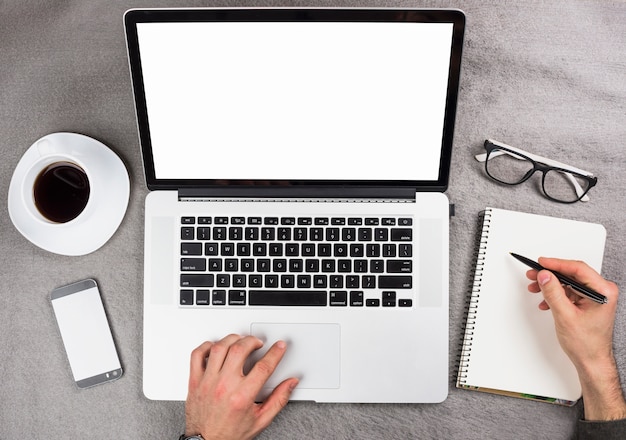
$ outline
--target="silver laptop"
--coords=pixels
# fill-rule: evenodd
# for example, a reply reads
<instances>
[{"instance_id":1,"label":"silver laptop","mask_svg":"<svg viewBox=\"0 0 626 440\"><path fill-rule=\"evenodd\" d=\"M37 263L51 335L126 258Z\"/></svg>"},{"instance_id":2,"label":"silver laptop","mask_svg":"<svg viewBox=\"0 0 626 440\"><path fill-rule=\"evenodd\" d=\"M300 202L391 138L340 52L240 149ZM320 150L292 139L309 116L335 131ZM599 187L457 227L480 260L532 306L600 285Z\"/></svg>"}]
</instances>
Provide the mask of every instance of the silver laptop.
<instances>
[{"instance_id":1,"label":"silver laptop","mask_svg":"<svg viewBox=\"0 0 626 440\"><path fill-rule=\"evenodd\" d=\"M448 341L449 203L445 192L449 173L464 26L463 13L453 10L259 9L128 10L124 18L148 195L145 208L145 237L143 387L146 397L159 400L185 400L191 350L206 340L218 340L231 333L256 335L266 342L255 359L278 338L287 341L288 351L259 398L288 376L301 378L291 399L321 402L442 402L448 393Z\"/></svg>"}]
</instances>

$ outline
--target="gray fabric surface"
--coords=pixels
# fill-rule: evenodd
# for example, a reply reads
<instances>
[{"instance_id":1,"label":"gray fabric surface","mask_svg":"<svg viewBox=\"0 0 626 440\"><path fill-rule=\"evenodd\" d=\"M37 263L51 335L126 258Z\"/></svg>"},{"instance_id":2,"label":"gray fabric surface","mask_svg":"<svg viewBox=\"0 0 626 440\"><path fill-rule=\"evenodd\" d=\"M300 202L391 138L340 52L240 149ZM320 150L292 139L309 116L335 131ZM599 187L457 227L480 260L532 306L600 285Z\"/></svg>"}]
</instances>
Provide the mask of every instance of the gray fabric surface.
<instances>
[{"instance_id":1,"label":"gray fabric surface","mask_svg":"<svg viewBox=\"0 0 626 440\"><path fill-rule=\"evenodd\" d=\"M477 213L487 205L602 223L609 231L602 274L625 287L626 222L623 215L626 199L626 3L622 1L425 1L369 2L341 1L183 1L0 0L0 144L1 250L0 289L0 439L122 438L175 439L183 430L184 403L145 400L141 392L143 235L143 202L146 195L122 25L123 11L134 6L351 6L458 7L467 13L467 27L450 186L447 193L457 210L451 223L450 342L450 368L455 371L471 265ZM11 175L22 154L39 137L59 130L87 134L107 144L124 160L131 177L131 201L121 228L102 249L83 257L61 257L35 247L18 233L8 217L6 198ZM290 403L263 435L263 439L446 438L571 438L583 406L569 408L455 389L451 374L449 399L438 405L385 405ZM89 277L99 282L126 375L118 382L82 391L73 385L48 298L51 288ZM534 181L515 188L501 187L486 179L480 165L473 159L487 136L597 173L600 184L590 192L591 202L560 206L541 196ZM626 374L626 301L620 301L615 329L615 352L623 379Z\"/></svg>"}]
</instances>

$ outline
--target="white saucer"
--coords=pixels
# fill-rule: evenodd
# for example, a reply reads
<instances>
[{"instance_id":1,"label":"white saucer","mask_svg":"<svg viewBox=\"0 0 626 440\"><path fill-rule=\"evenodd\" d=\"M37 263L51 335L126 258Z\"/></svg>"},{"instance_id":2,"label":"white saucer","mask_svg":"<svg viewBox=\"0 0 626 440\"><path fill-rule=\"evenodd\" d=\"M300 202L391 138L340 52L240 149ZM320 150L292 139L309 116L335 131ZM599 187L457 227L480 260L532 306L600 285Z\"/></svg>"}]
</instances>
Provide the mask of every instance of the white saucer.
<instances>
[{"instance_id":1,"label":"white saucer","mask_svg":"<svg viewBox=\"0 0 626 440\"><path fill-rule=\"evenodd\" d=\"M38 140L27 150L17 165L11 180L8 197L8 210L13 224L22 235L34 244L45 250L62 255L75 256L88 254L98 249L108 241L118 228L125 214L129 200L130 186L128 173L120 158L105 145L89 137L73 133L53 133ZM54 223L35 218L26 204L23 187L28 171L36 164L48 155L69 157L89 174L90 198L83 212L73 220L62 224Z\"/></svg>"}]
</instances>

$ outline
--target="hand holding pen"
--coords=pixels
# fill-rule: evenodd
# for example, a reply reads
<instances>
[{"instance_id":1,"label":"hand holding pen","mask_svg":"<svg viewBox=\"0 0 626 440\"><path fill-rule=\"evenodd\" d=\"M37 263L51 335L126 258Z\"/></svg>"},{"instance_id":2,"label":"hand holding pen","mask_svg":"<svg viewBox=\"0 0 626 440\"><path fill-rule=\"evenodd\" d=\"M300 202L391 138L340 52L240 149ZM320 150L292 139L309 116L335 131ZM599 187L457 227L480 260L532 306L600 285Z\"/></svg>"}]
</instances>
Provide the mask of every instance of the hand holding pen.
<instances>
[{"instance_id":1,"label":"hand holding pen","mask_svg":"<svg viewBox=\"0 0 626 440\"><path fill-rule=\"evenodd\" d=\"M607 297L582 284L581 284L570 278L556 271L551 271L555 276L563 285L568 286L577 294L590 299L598 303L603 304L607 302ZM510 252L512 256L526 265L537 271L540 271L545 269L542 265L521 255Z\"/></svg>"},{"instance_id":2,"label":"hand holding pen","mask_svg":"<svg viewBox=\"0 0 626 440\"><path fill-rule=\"evenodd\" d=\"M529 270L526 275L532 281L527 290L533 293L542 293L544 300L538 305L541 310L551 310L554 319L556 334L561 346L576 367L582 387L585 417L586 420L614 420L626 417L626 402L623 395L613 353L613 330L618 298L618 287L612 282L605 280L594 270L583 262L550 258L540 258L539 263L545 270ZM607 302L602 304L580 297L571 289L563 286L554 272L564 275L568 278L606 296Z\"/></svg>"}]
</instances>

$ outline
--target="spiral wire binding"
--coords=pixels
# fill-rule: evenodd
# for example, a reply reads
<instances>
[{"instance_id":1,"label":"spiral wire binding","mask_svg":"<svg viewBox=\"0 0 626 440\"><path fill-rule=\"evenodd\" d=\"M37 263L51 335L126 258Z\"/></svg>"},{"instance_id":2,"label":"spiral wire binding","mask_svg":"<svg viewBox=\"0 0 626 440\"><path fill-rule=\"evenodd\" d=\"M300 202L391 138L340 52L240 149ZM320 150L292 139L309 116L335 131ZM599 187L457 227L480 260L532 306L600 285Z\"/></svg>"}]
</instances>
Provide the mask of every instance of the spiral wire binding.
<instances>
[{"instance_id":1,"label":"spiral wire binding","mask_svg":"<svg viewBox=\"0 0 626 440\"><path fill-rule=\"evenodd\" d=\"M487 242L489 233L491 218L491 211L489 208L479 214L474 255L474 267L475 269L468 286L468 298L465 305L465 319L463 327L465 328L459 356L459 367L457 377L457 387L465 387L472 349L477 312L479 304Z\"/></svg>"}]
</instances>

